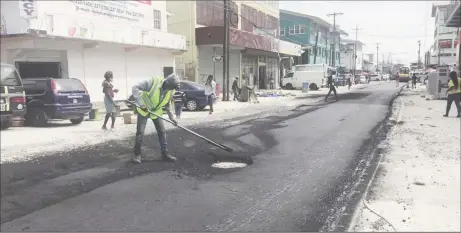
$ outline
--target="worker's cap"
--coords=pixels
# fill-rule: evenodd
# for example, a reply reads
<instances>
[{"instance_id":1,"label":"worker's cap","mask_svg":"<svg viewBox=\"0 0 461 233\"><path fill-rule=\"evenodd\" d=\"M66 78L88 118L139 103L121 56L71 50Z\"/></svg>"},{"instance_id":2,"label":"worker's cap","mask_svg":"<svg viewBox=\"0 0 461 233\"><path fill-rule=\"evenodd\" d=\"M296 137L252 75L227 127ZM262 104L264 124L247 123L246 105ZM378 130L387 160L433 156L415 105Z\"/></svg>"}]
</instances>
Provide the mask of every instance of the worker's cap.
<instances>
[{"instance_id":1,"label":"worker's cap","mask_svg":"<svg viewBox=\"0 0 461 233\"><path fill-rule=\"evenodd\" d=\"M164 80L165 84L168 89L174 89L179 88L180 83L180 79L178 74L174 73L172 74L171 74Z\"/></svg>"},{"instance_id":2,"label":"worker's cap","mask_svg":"<svg viewBox=\"0 0 461 233\"><path fill-rule=\"evenodd\" d=\"M239 79L239 77L237 76L235 76L235 79Z\"/></svg>"}]
</instances>

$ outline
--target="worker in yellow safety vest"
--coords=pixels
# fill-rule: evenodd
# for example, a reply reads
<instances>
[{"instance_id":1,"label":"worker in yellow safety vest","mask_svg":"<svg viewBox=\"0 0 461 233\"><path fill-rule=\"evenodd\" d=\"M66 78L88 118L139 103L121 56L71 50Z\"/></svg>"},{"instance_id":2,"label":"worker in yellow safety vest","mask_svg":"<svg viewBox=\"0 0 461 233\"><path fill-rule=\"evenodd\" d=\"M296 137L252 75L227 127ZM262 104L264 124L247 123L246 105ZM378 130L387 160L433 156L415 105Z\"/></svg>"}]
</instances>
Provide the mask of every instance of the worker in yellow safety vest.
<instances>
[{"instance_id":1,"label":"worker in yellow safety vest","mask_svg":"<svg viewBox=\"0 0 461 233\"><path fill-rule=\"evenodd\" d=\"M153 112L161 116L165 108L170 120L175 124L177 124L170 109L170 101L174 93L174 90L179 88L180 82L178 74L171 74L165 79L162 77L157 77L143 81L132 87L132 93L137 105L136 110L138 114L137 121L137 126L135 139L134 156L132 160L134 163L141 164L141 147L143 140L146 125L148 118L152 119L156 129L159 140L163 160L171 162L175 162L176 158L169 153L167 147L166 133L163 120L154 115L149 113L148 110Z\"/></svg>"}]
</instances>

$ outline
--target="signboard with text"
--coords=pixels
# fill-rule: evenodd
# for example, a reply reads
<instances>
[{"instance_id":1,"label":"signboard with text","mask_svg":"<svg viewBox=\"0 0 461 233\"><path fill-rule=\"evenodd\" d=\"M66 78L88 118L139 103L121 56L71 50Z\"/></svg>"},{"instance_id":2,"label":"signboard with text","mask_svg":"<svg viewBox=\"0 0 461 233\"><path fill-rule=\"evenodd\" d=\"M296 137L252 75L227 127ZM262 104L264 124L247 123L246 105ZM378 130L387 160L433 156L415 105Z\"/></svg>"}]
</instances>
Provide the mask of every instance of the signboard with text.
<instances>
[{"instance_id":1,"label":"signboard with text","mask_svg":"<svg viewBox=\"0 0 461 233\"><path fill-rule=\"evenodd\" d=\"M36 0L20 0L19 3L19 5L20 17L26 19L36 18L37 16L37 4Z\"/></svg>"}]
</instances>

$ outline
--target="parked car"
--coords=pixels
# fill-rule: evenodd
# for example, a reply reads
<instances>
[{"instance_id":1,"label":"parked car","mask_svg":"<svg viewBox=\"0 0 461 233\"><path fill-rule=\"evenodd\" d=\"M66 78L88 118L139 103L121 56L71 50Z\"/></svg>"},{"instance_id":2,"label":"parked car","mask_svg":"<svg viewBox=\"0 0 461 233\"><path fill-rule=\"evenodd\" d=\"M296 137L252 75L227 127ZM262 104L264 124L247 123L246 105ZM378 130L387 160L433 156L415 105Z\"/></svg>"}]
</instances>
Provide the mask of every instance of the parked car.
<instances>
[{"instance_id":1,"label":"parked car","mask_svg":"<svg viewBox=\"0 0 461 233\"><path fill-rule=\"evenodd\" d=\"M382 78L380 74L371 74L370 77L370 81L381 81Z\"/></svg>"},{"instance_id":2,"label":"parked car","mask_svg":"<svg viewBox=\"0 0 461 233\"><path fill-rule=\"evenodd\" d=\"M91 112L92 106L89 93L84 85L79 79L69 78L29 78L23 80L27 104L27 111L25 119L27 125L38 126L45 126L50 119L60 119L69 120L73 124L79 124L84 120L84 116Z\"/></svg>"},{"instance_id":3,"label":"parked car","mask_svg":"<svg viewBox=\"0 0 461 233\"><path fill-rule=\"evenodd\" d=\"M22 80L16 68L12 65L1 63L1 67L0 98L0 123L1 129L5 129L9 128L12 124L14 117L23 117L26 112L25 97Z\"/></svg>"},{"instance_id":4,"label":"parked car","mask_svg":"<svg viewBox=\"0 0 461 233\"><path fill-rule=\"evenodd\" d=\"M203 110L208 104L207 97L205 94L204 89L205 91L205 86L194 82L182 80L180 83L180 90L184 92L186 96L186 102L184 107L188 110L190 111ZM135 107L134 105L126 101L126 105L130 108L134 109ZM131 95L128 100L129 101L134 102L134 97ZM214 101L218 100L215 96Z\"/></svg>"},{"instance_id":5,"label":"parked car","mask_svg":"<svg viewBox=\"0 0 461 233\"><path fill-rule=\"evenodd\" d=\"M205 94L205 87L204 85L189 81L181 81L180 86L180 90L184 92L185 92L186 98L185 108L190 111L203 110L208 104L207 97ZM213 101L217 101L216 95Z\"/></svg>"}]
</instances>

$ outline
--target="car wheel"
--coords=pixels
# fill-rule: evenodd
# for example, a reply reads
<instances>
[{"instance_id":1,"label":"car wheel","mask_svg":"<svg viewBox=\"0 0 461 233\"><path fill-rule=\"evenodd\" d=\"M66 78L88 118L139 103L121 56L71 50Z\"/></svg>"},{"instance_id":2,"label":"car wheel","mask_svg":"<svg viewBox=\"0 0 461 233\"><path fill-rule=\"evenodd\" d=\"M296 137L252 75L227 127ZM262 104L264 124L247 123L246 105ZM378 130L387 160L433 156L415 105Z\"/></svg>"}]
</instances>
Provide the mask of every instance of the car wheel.
<instances>
[{"instance_id":1,"label":"car wheel","mask_svg":"<svg viewBox=\"0 0 461 233\"><path fill-rule=\"evenodd\" d=\"M83 122L84 118L85 117L79 117L81 118L71 119L70 118L70 122L73 124L79 124Z\"/></svg>"},{"instance_id":2,"label":"car wheel","mask_svg":"<svg viewBox=\"0 0 461 233\"><path fill-rule=\"evenodd\" d=\"M285 85L285 89L290 90L294 90L293 85L290 83L289 83Z\"/></svg>"},{"instance_id":3,"label":"car wheel","mask_svg":"<svg viewBox=\"0 0 461 233\"><path fill-rule=\"evenodd\" d=\"M197 106L197 102L194 100L188 100L186 104L186 108L190 111L194 111L198 109Z\"/></svg>"},{"instance_id":4,"label":"car wheel","mask_svg":"<svg viewBox=\"0 0 461 233\"><path fill-rule=\"evenodd\" d=\"M27 111L26 120L26 124L33 126L41 127L46 126L47 122L47 117L45 113L42 109L37 108L33 108L29 111Z\"/></svg>"},{"instance_id":5,"label":"car wheel","mask_svg":"<svg viewBox=\"0 0 461 233\"><path fill-rule=\"evenodd\" d=\"M319 89L317 85L314 83L313 83L309 85L309 89L312 90L318 90Z\"/></svg>"}]
</instances>

